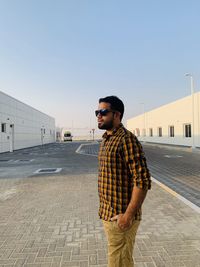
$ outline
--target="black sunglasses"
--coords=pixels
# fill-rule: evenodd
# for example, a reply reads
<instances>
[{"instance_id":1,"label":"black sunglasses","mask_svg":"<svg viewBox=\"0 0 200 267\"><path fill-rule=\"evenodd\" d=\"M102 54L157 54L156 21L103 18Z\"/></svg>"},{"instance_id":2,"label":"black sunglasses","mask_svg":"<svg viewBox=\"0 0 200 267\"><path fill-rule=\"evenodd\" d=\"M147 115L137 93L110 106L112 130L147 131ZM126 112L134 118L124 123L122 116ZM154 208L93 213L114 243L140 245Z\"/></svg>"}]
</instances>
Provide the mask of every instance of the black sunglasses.
<instances>
[{"instance_id":1,"label":"black sunglasses","mask_svg":"<svg viewBox=\"0 0 200 267\"><path fill-rule=\"evenodd\" d=\"M100 113L101 116L105 116L110 112L114 112L112 113L116 112L114 110L104 109L99 109L101 110L97 110L96 109L95 114L97 117Z\"/></svg>"}]
</instances>

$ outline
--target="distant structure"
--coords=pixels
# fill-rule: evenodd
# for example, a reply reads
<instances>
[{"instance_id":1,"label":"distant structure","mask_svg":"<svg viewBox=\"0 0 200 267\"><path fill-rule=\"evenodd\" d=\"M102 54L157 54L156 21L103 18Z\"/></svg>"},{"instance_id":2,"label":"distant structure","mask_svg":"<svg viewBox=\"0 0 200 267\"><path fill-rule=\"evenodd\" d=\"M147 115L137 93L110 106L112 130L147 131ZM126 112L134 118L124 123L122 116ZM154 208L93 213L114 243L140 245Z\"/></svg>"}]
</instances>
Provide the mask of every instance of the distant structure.
<instances>
[{"instance_id":1,"label":"distant structure","mask_svg":"<svg viewBox=\"0 0 200 267\"><path fill-rule=\"evenodd\" d=\"M200 147L200 92L191 95L155 109L148 112L144 112L140 115L127 120L127 128L137 136L140 141L155 143L165 144L186 146L194 148Z\"/></svg>"},{"instance_id":2,"label":"distant structure","mask_svg":"<svg viewBox=\"0 0 200 267\"><path fill-rule=\"evenodd\" d=\"M92 141L101 139L102 137L103 132L98 131L97 129L85 127L86 128L64 127L57 127L56 130L56 141L59 142L63 142L64 140L64 132L69 131L71 132L73 139L73 141Z\"/></svg>"},{"instance_id":3,"label":"distant structure","mask_svg":"<svg viewBox=\"0 0 200 267\"><path fill-rule=\"evenodd\" d=\"M1 126L0 131L0 153L5 152L12 152L15 150L30 147L51 143L55 142L55 119L12 97L0 91L0 122Z\"/></svg>"}]
</instances>

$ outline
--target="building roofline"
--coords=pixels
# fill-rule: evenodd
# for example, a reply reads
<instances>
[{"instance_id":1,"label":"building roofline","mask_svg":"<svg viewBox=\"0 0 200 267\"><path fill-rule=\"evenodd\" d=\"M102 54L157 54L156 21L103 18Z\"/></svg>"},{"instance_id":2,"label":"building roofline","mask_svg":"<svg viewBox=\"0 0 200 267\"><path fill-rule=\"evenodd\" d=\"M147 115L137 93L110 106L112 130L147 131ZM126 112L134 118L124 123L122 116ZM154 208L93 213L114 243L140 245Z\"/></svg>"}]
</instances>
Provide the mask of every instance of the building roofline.
<instances>
[{"instance_id":1,"label":"building roofline","mask_svg":"<svg viewBox=\"0 0 200 267\"><path fill-rule=\"evenodd\" d=\"M29 107L30 107L36 111L41 113L42 114L47 116L55 120L55 118L37 109L19 100L11 96L6 93L5 93L0 90L0 94L1 93L7 96L8 97L9 97Z\"/></svg>"},{"instance_id":2,"label":"building roofline","mask_svg":"<svg viewBox=\"0 0 200 267\"><path fill-rule=\"evenodd\" d=\"M148 113L156 110L167 106L172 104L178 101L184 100L185 99L191 97L191 94L182 98L180 98L171 102L157 107L149 110L147 111L145 111L146 114L147 112ZM142 113L139 114L135 116L128 119L127 120L127 121L140 116L144 114L144 113L143 111ZM199 90L198 92L197 90L195 93L194 91L194 95L196 95L200 94Z\"/></svg>"}]
</instances>

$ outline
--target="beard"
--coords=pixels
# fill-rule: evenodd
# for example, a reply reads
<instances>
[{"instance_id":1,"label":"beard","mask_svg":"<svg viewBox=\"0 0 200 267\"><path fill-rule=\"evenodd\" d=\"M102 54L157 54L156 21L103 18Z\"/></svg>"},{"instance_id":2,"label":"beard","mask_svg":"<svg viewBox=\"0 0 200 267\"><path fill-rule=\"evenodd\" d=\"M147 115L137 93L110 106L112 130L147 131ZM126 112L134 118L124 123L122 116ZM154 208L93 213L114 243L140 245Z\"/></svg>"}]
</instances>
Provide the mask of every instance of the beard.
<instances>
[{"instance_id":1,"label":"beard","mask_svg":"<svg viewBox=\"0 0 200 267\"><path fill-rule=\"evenodd\" d=\"M110 122L106 122L98 123L98 128L104 130L109 130L113 129L113 121L108 121Z\"/></svg>"}]
</instances>

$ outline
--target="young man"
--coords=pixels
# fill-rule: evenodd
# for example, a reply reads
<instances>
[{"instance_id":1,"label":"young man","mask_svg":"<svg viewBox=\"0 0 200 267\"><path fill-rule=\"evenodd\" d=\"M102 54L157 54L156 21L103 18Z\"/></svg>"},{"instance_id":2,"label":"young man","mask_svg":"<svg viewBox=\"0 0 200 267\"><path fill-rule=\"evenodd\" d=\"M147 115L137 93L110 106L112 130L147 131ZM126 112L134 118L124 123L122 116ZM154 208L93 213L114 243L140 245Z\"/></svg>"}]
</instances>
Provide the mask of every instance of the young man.
<instances>
[{"instance_id":1,"label":"young man","mask_svg":"<svg viewBox=\"0 0 200 267\"><path fill-rule=\"evenodd\" d=\"M98 121L98 128L106 131L103 135L103 139L100 146L99 157L99 170L98 187L100 202L99 215L103 222L104 228L108 242L108 267L134 267L133 256L133 246L135 241L135 237L141 218L141 206L145 198L147 191L151 186L150 174L146 164L146 160L141 145L136 137L122 125L121 121L124 113L124 104L117 96L109 96L104 98L99 99L99 103L98 110L95 111Z\"/></svg>"}]
</instances>

